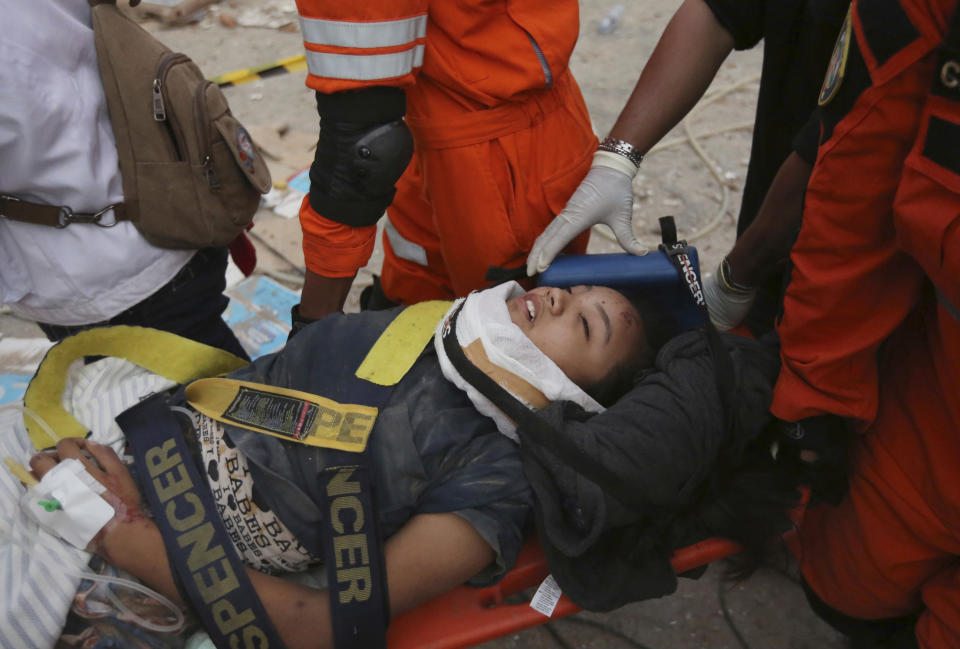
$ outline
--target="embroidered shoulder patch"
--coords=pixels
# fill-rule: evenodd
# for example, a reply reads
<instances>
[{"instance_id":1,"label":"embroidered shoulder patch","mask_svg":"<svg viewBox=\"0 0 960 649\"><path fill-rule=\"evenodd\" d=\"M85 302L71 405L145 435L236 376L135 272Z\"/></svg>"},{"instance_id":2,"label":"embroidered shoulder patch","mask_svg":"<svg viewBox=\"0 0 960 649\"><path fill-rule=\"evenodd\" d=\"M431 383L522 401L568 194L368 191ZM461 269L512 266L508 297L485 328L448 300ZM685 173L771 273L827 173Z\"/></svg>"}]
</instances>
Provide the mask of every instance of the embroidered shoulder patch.
<instances>
[{"instance_id":1,"label":"embroidered shoulder patch","mask_svg":"<svg viewBox=\"0 0 960 649\"><path fill-rule=\"evenodd\" d=\"M851 6L848 11L835 44L818 99L818 105L823 106L829 103L836 94L843 82L852 36Z\"/></svg>"}]
</instances>

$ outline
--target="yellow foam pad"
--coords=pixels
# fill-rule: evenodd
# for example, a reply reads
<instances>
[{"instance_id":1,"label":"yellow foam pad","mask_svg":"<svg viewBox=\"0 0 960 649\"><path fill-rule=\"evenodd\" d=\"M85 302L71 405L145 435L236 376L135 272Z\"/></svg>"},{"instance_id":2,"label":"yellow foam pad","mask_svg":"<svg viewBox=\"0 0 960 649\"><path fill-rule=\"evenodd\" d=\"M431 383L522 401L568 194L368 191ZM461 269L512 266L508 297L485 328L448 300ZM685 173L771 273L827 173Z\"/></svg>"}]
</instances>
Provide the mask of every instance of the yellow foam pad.
<instances>
[{"instance_id":1,"label":"yellow foam pad","mask_svg":"<svg viewBox=\"0 0 960 649\"><path fill-rule=\"evenodd\" d=\"M407 372L432 338L437 324L451 307L451 301L428 301L412 305L401 312L391 323L371 348L356 372L357 377L382 386L395 385Z\"/></svg>"},{"instance_id":2,"label":"yellow foam pad","mask_svg":"<svg viewBox=\"0 0 960 649\"><path fill-rule=\"evenodd\" d=\"M182 383L202 377L218 376L245 366L247 361L221 349L209 346L171 333L149 328L125 326L95 328L81 332L62 341L49 350L25 392L24 405L46 423L58 437L84 437L88 430L62 406L62 398L70 364L87 356L106 356L122 358L172 381ZM31 441L38 450L49 447L57 442L31 416L25 416L25 421Z\"/></svg>"}]
</instances>

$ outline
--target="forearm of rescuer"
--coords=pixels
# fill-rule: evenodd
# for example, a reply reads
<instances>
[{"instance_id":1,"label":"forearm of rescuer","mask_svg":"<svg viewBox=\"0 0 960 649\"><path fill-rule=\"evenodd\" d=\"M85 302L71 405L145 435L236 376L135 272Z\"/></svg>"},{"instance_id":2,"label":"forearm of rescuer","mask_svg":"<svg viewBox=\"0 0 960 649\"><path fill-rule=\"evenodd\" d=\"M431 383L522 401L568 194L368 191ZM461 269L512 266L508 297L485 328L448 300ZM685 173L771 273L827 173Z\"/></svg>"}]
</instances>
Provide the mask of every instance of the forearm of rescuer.
<instances>
[{"instance_id":1,"label":"forearm of rescuer","mask_svg":"<svg viewBox=\"0 0 960 649\"><path fill-rule=\"evenodd\" d=\"M301 317L310 320L316 320L328 314L342 310L356 274L345 277L328 277L306 269L300 304L298 310Z\"/></svg>"},{"instance_id":2,"label":"forearm of rescuer","mask_svg":"<svg viewBox=\"0 0 960 649\"><path fill-rule=\"evenodd\" d=\"M463 583L486 567L494 558L493 550L467 521L452 513L417 515L385 543L385 556L392 616L411 609ZM328 591L313 589L247 568L248 573L260 599L288 649L327 648L333 646ZM160 533L150 520L143 519L135 524L116 526L103 540L98 550L108 561L137 577L175 602L183 603L175 586Z\"/></svg>"},{"instance_id":3,"label":"forearm of rescuer","mask_svg":"<svg viewBox=\"0 0 960 649\"><path fill-rule=\"evenodd\" d=\"M535 242L528 259L527 270L529 276L544 270L568 243L582 232L597 224L609 225L623 249L634 254L643 254L647 251L636 238L632 228L633 182L641 157L688 113L707 89L723 61L734 47L734 38L720 23L704 0L685 0L672 18L643 70L631 96L610 133L612 140L601 143L590 170L563 210L548 226ZM627 143L627 153L617 140Z\"/></svg>"},{"instance_id":4,"label":"forearm of rescuer","mask_svg":"<svg viewBox=\"0 0 960 649\"><path fill-rule=\"evenodd\" d=\"M719 330L728 330L740 324L752 307L757 287L785 265L801 221L805 189L813 166L797 153L791 153L780 167L754 220L738 239L732 249L712 274L704 277L704 292L711 321Z\"/></svg>"},{"instance_id":5,"label":"forearm of rescuer","mask_svg":"<svg viewBox=\"0 0 960 649\"><path fill-rule=\"evenodd\" d=\"M610 136L630 143L642 153L646 152L683 119L703 95L715 76L720 66L734 48L734 38L721 24L704 0L685 0L671 19L643 70L628 101L611 131Z\"/></svg>"},{"instance_id":6,"label":"forearm of rescuer","mask_svg":"<svg viewBox=\"0 0 960 649\"><path fill-rule=\"evenodd\" d=\"M306 320L314 320L334 311L341 310L356 272L369 259L377 222L395 197L395 184L410 162L413 152L413 138L403 119L406 110L405 95L403 88L377 86L356 90L315 94L320 118L320 130L315 158L310 170L310 191L300 210L307 272L298 316Z\"/></svg>"},{"instance_id":7,"label":"forearm of rescuer","mask_svg":"<svg viewBox=\"0 0 960 649\"><path fill-rule=\"evenodd\" d=\"M796 153L791 153L780 167L754 220L739 238L727 257L730 267L732 279L740 285L757 286L786 263L793 242L800 226L805 189L813 167Z\"/></svg>"}]
</instances>

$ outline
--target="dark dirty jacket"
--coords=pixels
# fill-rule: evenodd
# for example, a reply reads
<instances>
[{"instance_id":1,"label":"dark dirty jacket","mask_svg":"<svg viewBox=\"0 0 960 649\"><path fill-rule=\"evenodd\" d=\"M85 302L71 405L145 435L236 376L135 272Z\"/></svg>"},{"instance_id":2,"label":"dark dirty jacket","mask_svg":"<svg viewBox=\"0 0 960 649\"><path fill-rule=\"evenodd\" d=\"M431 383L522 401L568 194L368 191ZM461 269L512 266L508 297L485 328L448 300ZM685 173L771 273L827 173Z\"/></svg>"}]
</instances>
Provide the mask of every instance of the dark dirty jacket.
<instances>
[{"instance_id":1,"label":"dark dirty jacket","mask_svg":"<svg viewBox=\"0 0 960 649\"><path fill-rule=\"evenodd\" d=\"M396 387L377 418L368 443L373 467L374 494L383 536L388 538L413 516L424 513L455 512L469 522L496 551L496 561L469 583L483 586L499 579L513 564L521 546L532 499L515 444L499 433L491 419L479 414L464 393L443 378L432 344L428 346ZM300 390L323 396L342 403L353 403L341 379L352 375L370 347L401 309L330 315L303 329L280 352L260 358L233 374L233 378ZM269 506L315 556L321 556L319 531L325 514L315 504L310 491L319 484L317 469L326 466L328 451L225 425L228 435L249 458L256 496Z\"/></svg>"},{"instance_id":2,"label":"dark dirty jacket","mask_svg":"<svg viewBox=\"0 0 960 649\"><path fill-rule=\"evenodd\" d=\"M735 376L735 427L727 431L706 338L700 330L684 333L668 342L658 353L654 368L646 372L635 387L605 412L591 416L572 404L556 403L539 412L562 434L632 488L633 501L625 504L608 495L561 460L548 448L525 443L524 431L519 429L524 469L534 489L537 527L552 573L563 590L575 603L588 610L609 610L633 601L673 593L678 583L669 561L672 550L719 534L708 506L709 487L717 472L738 466L746 445L758 437L771 419L767 411L779 365L777 346L730 334L720 335L732 358Z\"/></svg>"}]
</instances>

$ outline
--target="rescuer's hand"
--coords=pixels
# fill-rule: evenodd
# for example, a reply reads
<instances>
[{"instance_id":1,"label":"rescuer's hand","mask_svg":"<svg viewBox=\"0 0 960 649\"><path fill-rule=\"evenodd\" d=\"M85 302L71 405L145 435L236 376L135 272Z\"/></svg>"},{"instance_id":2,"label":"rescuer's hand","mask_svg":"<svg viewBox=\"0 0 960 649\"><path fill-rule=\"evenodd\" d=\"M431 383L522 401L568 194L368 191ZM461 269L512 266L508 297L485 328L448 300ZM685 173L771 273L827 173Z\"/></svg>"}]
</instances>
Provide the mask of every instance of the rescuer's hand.
<instances>
[{"instance_id":1,"label":"rescuer's hand","mask_svg":"<svg viewBox=\"0 0 960 649\"><path fill-rule=\"evenodd\" d=\"M704 295L710 319L716 328L721 331L727 331L739 325L746 316L752 306L756 293L756 289L743 290L734 289L725 285L721 276L721 270L719 266L715 272L704 277L703 282Z\"/></svg>"},{"instance_id":2,"label":"rescuer's hand","mask_svg":"<svg viewBox=\"0 0 960 649\"><path fill-rule=\"evenodd\" d=\"M288 335L288 342L305 327L317 321L317 319L306 318L301 315L300 310L300 304L292 306L291 313L291 329Z\"/></svg>"},{"instance_id":3,"label":"rescuer's hand","mask_svg":"<svg viewBox=\"0 0 960 649\"><path fill-rule=\"evenodd\" d=\"M811 487L811 505L823 502L838 505L848 490L848 482L850 450L855 434L848 421L836 415L820 415L803 419L798 422L777 421L779 435L777 461L783 468L799 478L801 483Z\"/></svg>"},{"instance_id":4,"label":"rescuer's hand","mask_svg":"<svg viewBox=\"0 0 960 649\"><path fill-rule=\"evenodd\" d=\"M569 200L564 209L536 240L527 260L527 275L531 276L544 271L560 251L582 232L599 222L608 225L613 231L619 243L627 252L638 255L646 254L647 250L635 237L632 227L633 179L637 170L636 166L623 156L605 151L598 151L587 175Z\"/></svg>"},{"instance_id":5,"label":"rescuer's hand","mask_svg":"<svg viewBox=\"0 0 960 649\"><path fill-rule=\"evenodd\" d=\"M355 274L347 277L327 277L307 269L305 273L305 280L301 295L301 302L293 307L291 311L291 330L288 336L288 341L306 326L331 313L342 311L345 302L350 290Z\"/></svg>"}]
</instances>

